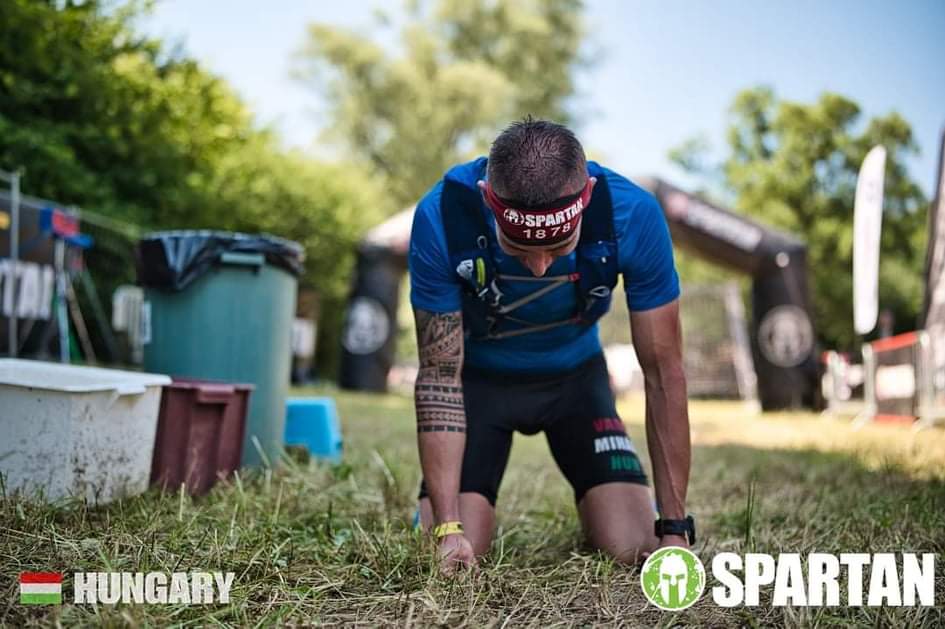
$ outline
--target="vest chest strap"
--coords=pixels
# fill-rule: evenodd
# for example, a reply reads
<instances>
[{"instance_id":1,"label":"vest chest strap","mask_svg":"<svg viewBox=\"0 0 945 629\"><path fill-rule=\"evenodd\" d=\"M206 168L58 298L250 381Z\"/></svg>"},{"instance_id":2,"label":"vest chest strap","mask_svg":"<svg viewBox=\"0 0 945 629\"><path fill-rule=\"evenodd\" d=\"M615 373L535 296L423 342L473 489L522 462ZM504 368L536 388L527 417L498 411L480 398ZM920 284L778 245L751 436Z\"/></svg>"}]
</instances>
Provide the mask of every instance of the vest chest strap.
<instances>
[{"instance_id":1,"label":"vest chest strap","mask_svg":"<svg viewBox=\"0 0 945 629\"><path fill-rule=\"evenodd\" d=\"M530 333L545 331L566 325L580 324L582 320L578 317L574 317L560 321L543 324L535 324L511 317L506 317L506 320L517 323L523 324L527 326L522 328L500 332L492 332L488 334L486 338L493 340L518 336Z\"/></svg>"},{"instance_id":2,"label":"vest chest strap","mask_svg":"<svg viewBox=\"0 0 945 629\"><path fill-rule=\"evenodd\" d=\"M602 169L591 162L587 171L598 180L583 219L582 232L576 250L575 273L541 278L498 274L497 263L490 250L497 246L494 240L494 228L487 220L481 193L476 187L446 177L440 199L442 217L451 264L463 285L464 328L471 337L493 339L506 338L572 324L591 325L607 311L610 303L611 291L617 282L617 246L613 218L613 205L607 180ZM511 315L516 310L569 283L575 283L577 296L576 311L572 317L557 322L535 323ZM535 283L537 290L508 303L503 303L505 296L497 280ZM477 163L480 178L485 175L486 163L484 158ZM503 321L520 327L510 330L504 330Z\"/></svg>"}]
</instances>

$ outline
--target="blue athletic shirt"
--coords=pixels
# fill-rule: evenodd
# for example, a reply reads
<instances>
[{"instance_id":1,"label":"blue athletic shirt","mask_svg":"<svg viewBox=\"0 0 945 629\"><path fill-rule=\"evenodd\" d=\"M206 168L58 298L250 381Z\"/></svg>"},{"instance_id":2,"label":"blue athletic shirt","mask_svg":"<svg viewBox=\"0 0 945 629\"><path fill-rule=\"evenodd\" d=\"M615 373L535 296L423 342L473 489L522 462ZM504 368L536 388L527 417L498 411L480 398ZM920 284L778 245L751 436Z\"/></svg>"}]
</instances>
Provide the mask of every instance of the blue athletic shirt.
<instances>
[{"instance_id":1,"label":"blue athletic shirt","mask_svg":"<svg viewBox=\"0 0 945 629\"><path fill-rule=\"evenodd\" d=\"M614 171L597 166L603 171L610 189L618 248L619 269L623 276L630 311L643 311L661 306L677 298L680 292L668 227L661 207L653 196ZM479 368L507 372L537 374L568 371L602 351L596 322L593 326L574 324L564 325L548 330L491 340L466 338L464 364ZM450 263L440 205L443 181L434 186L417 205L413 221L408 260L413 308L438 313L461 311L461 283ZM538 324L560 321L575 315L577 296L574 283L567 283L512 312L513 316ZM477 181L485 178L486 157L456 166L446 173L445 178L477 190ZM497 273L530 277L534 275L514 257L506 255L490 237L490 246ZM498 281L507 304L542 287L534 282ZM576 272L576 257L574 253L556 259L546 273L546 277ZM483 202L481 208L491 228L495 230L495 218Z\"/></svg>"}]
</instances>

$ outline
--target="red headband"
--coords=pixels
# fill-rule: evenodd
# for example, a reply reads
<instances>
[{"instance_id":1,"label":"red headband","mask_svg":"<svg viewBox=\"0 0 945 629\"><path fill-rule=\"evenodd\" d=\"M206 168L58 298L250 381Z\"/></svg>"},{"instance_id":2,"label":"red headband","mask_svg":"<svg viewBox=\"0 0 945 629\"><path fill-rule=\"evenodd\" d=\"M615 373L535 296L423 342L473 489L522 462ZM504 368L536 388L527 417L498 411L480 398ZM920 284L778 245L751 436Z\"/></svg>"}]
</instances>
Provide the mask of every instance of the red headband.
<instances>
[{"instance_id":1,"label":"red headband","mask_svg":"<svg viewBox=\"0 0 945 629\"><path fill-rule=\"evenodd\" d=\"M515 243L527 246L550 246L564 241L571 237L580 224L582 214L591 199L593 183L589 177L584 187L576 196L572 196L562 205L540 208L517 208L497 195L487 181L483 188L484 196L487 204L494 213L498 226L506 237Z\"/></svg>"}]
</instances>

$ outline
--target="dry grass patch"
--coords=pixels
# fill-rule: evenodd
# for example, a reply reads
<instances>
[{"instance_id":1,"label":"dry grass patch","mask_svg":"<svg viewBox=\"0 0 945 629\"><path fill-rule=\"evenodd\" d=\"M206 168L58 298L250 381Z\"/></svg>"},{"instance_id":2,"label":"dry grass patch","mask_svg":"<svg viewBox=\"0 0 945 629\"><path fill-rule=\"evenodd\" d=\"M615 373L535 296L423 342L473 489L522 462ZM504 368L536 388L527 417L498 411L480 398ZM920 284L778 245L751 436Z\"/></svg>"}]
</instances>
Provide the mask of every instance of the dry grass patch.
<instances>
[{"instance_id":1,"label":"dry grass patch","mask_svg":"<svg viewBox=\"0 0 945 629\"><path fill-rule=\"evenodd\" d=\"M276 624L523 627L592 626L943 626L942 609L853 609L717 608L707 593L695 606L679 614L662 613L645 603L637 574L584 549L569 488L555 467L543 437L516 437L511 463L499 496L499 528L495 546L477 574L449 581L436 576L429 543L411 529L419 473L411 401L403 397L326 392L337 395L345 433L345 464L291 463L278 472L244 476L201 499L153 492L100 509L77 503L41 506L9 498L0 503L0 623L12 626L139 626L192 625L266 626ZM855 432L848 423L805 414L750 416L736 403L692 402L691 410L695 448L689 506L699 519L702 538L696 550L705 561L719 550L770 552L915 551L942 553L945 542L945 430L913 433L898 427L871 427ZM20 570L64 571L235 570L232 605L211 607L103 606L21 607L15 577ZM644 449L641 400L627 400L621 407L632 438ZM944 600L945 578L940 567L936 601ZM66 576L63 599L71 601L71 577Z\"/></svg>"}]
</instances>

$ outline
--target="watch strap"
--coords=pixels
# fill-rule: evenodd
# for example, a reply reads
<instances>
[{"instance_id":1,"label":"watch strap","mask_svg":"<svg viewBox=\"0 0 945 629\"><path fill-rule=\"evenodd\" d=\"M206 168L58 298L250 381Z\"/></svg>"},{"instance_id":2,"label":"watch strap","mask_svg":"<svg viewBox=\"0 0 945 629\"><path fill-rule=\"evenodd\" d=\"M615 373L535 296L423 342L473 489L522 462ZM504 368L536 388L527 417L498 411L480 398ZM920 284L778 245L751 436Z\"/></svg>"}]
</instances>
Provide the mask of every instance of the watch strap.
<instances>
[{"instance_id":1,"label":"watch strap","mask_svg":"<svg viewBox=\"0 0 945 629\"><path fill-rule=\"evenodd\" d=\"M686 537L690 545L694 545L696 540L694 520L693 516L689 515L684 519L666 519L660 518L655 521L654 531L656 536L661 537L668 535L676 535Z\"/></svg>"}]
</instances>

